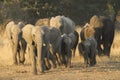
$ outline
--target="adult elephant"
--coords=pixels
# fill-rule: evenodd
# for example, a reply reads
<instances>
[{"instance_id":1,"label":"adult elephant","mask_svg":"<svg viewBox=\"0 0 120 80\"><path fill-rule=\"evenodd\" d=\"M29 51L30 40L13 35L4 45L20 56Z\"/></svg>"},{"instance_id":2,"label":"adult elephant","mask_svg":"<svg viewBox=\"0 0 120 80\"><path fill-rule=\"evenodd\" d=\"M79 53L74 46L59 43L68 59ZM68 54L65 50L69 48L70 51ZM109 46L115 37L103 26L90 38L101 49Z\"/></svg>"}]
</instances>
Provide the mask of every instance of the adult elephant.
<instances>
[{"instance_id":1,"label":"adult elephant","mask_svg":"<svg viewBox=\"0 0 120 80\"><path fill-rule=\"evenodd\" d=\"M18 25L20 31L18 35L18 45L17 50L19 61L19 63L23 64L25 60L25 56L27 44L23 37L22 36L22 28L26 25L22 22L19 22Z\"/></svg>"},{"instance_id":2,"label":"adult elephant","mask_svg":"<svg viewBox=\"0 0 120 80\"><path fill-rule=\"evenodd\" d=\"M62 39L60 30L54 27L50 29L50 38L51 50L52 48L51 52L53 53L55 60L56 60L58 65L60 66L62 64L62 60L61 56L62 52L61 53L62 48L61 50L62 45L61 47ZM58 57L57 55L58 52Z\"/></svg>"},{"instance_id":3,"label":"adult elephant","mask_svg":"<svg viewBox=\"0 0 120 80\"><path fill-rule=\"evenodd\" d=\"M19 46L19 43L21 40L22 39L22 35L21 35L21 29L23 27L23 23L22 22L21 23L16 23L14 21L10 21L6 24L6 29L5 30L6 30L6 35L7 35L7 37L9 40L11 40L12 43L12 52L13 52L13 64L15 64L15 65L18 64L18 61L17 61L17 52L19 52L20 51L20 48L18 47ZM24 56L19 56L19 62L23 62L24 61ZM24 53L20 53L20 55L23 55ZM21 49L24 49L21 47ZM21 50L22 52L23 50ZM19 50L19 51L18 50Z\"/></svg>"},{"instance_id":4,"label":"adult elephant","mask_svg":"<svg viewBox=\"0 0 120 80\"><path fill-rule=\"evenodd\" d=\"M55 27L61 30L62 34L63 34L66 33L64 34L74 33L75 28L75 24L70 18L63 16L54 16L56 17L52 17L50 20L50 27Z\"/></svg>"},{"instance_id":5,"label":"adult elephant","mask_svg":"<svg viewBox=\"0 0 120 80\"><path fill-rule=\"evenodd\" d=\"M42 66L43 64L43 68L47 67L47 69L50 69L51 66L50 61L50 59L52 63L54 68L56 67L56 65L54 57L50 51L50 28L49 30L48 26L41 26L41 30L42 29L44 33L42 37L42 41L43 43L42 48L41 61L43 62ZM48 64L46 66L45 62L46 63ZM44 68L43 70L45 70ZM46 58L46 61L45 60Z\"/></svg>"},{"instance_id":6,"label":"adult elephant","mask_svg":"<svg viewBox=\"0 0 120 80\"><path fill-rule=\"evenodd\" d=\"M86 68L88 66L92 66L96 64L96 59L97 47L97 43L94 37L88 37L87 39L79 43L78 47L79 53L84 57L84 61Z\"/></svg>"},{"instance_id":7,"label":"adult elephant","mask_svg":"<svg viewBox=\"0 0 120 80\"><path fill-rule=\"evenodd\" d=\"M115 15L113 15L114 17L112 17L112 18L108 16L109 17L99 16L95 16L97 15L93 16L90 20L90 25L94 26L95 32L95 39L97 40L98 46L97 45L98 50L98 54L101 55L103 52L103 54L108 56L109 58L110 54L111 46L113 42L115 29L114 24L115 26L115 19L116 21L115 16ZM101 48L101 44L103 44L103 48ZM98 23L102 23L103 24L98 24Z\"/></svg>"},{"instance_id":8,"label":"adult elephant","mask_svg":"<svg viewBox=\"0 0 120 80\"><path fill-rule=\"evenodd\" d=\"M33 74L37 74L37 69L36 64L37 66L36 60L35 56L36 58L36 56L34 52L36 46L37 51L37 55L38 67L42 73L43 69L43 66L42 68L43 61L42 63L41 58L42 44L42 36L44 33L40 27L39 26L35 26L30 24L28 24L26 25L22 28L22 36L25 40L27 43L29 50L30 58L31 58L32 72Z\"/></svg>"}]
</instances>

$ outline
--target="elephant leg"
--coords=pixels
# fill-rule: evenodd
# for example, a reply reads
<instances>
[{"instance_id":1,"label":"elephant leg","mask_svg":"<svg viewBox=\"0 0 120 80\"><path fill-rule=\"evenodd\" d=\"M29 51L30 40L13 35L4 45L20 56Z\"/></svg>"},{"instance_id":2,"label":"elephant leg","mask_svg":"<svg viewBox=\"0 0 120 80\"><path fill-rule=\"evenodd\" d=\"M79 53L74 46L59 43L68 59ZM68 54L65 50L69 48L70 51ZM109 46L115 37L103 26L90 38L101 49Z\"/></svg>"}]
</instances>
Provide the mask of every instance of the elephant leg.
<instances>
[{"instance_id":1,"label":"elephant leg","mask_svg":"<svg viewBox=\"0 0 120 80\"><path fill-rule=\"evenodd\" d=\"M33 74L37 74L36 61L34 50L34 48L32 44L30 45L29 46L30 52L30 56L32 68L32 72Z\"/></svg>"},{"instance_id":2,"label":"elephant leg","mask_svg":"<svg viewBox=\"0 0 120 80\"><path fill-rule=\"evenodd\" d=\"M88 67L89 62L88 57L88 53L85 53L84 56L84 61L85 67Z\"/></svg>"},{"instance_id":3,"label":"elephant leg","mask_svg":"<svg viewBox=\"0 0 120 80\"><path fill-rule=\"evenodd\" d=\"M67 54L67 67L70 68L71 66L71 64L72 52L70 51L71 52Z\"/></svg>"},{"instance_id":4,"label":"elephant leg","mask_svg":"<svg viewBox=\"0 0 120 80\"><path fill-rule=\"evenodd\" d=\"M73 56L74 58L75 56L75 49L72 50Z\"/></svg>"},{"instance_id":5,"label":"elephant leg","mask_svg":"<svg viewBox=\"0 0 120 80\"><path fill-rule=\"evenodd\" d=\"M97 46L98 52L98 56L100 56L103 52L103 50L102 50L100 42L99 41Z\"/></svg>"},{"instance_id":6,"label":"elephant leg","mask_svg":"<svg viewBox=\"0 0 120 80\"><path fill-rule=\"evenodd\" d=\"M64 66L67 67L67 63L66 56L63 52L61 57L62 59L62 64L66 65Z\"/></svg>"},{"instance_id":7,"label":"elephant leg","mask_svg":"<svg viewBox=\"0 0 120 80\"><path fill-rule=\"evenodd\" d=\"M46 58L45 57L45 61L46 65L45 63L46 70L49 70L51 67L50 60Z\"/></svg>"},{"instance_id":8,"label":"elephant leg","mask_svg":"<svg viewBox=\"0 0 120 80\"><path fill-rule=\"evenodd\" d=\"M90 66L94 66L96 63L96 56L95 52L97 52L93 49L91 50L90 59Z\"/></svg>"},{"instance_id":9,"label":"elephant leg","mask_svg":"<svg viewBox=\"0 0 120 80\"><path fill-rule=\"evenodd\" d=\"M108 56L109 58L110 54L111 44L110 44L106 41L103 45L104 49L103 50L104 55Z\"/></svg>"},{"instance_id":10,"label":"elephant leg","mask_svg":"<svg viewBox=\"0 0 120 80\"><path fill-rule=\"evenodd\" d=\"M53 68L56 68L56 63L55 58L50 52L49 58L51 61L53 65Z\"/></svg>"},{"instance_id":11,"label":"elephant leg","mask_svg":"<svg viewBox=\"0 0 120 80\"><path fill-rule=\"evenodd\" d=\"M56 65L56 61L57 63L60 67L60 62L59 62L56 50L53 50L53 54L55 59L55 63Z\"/></svg>"},{"instance_id":12,"label":"elephant leg","mask_svg":"<svg viewBox=\"0 0 120 80\"><path fill-rule=\"evenodd\" d=\"M25 62L25 54L23 50L20 50L20 63L24 64L23 63Z\"/></svg>"}]
</instances>

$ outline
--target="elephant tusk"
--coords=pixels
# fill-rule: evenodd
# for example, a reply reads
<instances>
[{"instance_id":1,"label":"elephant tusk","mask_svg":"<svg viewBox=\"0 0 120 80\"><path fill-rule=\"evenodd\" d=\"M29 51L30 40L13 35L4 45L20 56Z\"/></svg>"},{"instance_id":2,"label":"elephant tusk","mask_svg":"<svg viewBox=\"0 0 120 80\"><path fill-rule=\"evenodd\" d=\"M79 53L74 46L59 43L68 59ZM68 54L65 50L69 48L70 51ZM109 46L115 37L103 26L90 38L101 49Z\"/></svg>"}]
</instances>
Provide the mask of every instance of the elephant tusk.
<instances>
[{"instance_id":1,"label":"elephant tusk","mask_svg":"<svg viewBox=\"0 0 120 80\"><path fill-rule=\"evenodd\" d=\"M43 42L43 46L46 46L45 42L44 44Z\"/></svg>"}]
</instances>

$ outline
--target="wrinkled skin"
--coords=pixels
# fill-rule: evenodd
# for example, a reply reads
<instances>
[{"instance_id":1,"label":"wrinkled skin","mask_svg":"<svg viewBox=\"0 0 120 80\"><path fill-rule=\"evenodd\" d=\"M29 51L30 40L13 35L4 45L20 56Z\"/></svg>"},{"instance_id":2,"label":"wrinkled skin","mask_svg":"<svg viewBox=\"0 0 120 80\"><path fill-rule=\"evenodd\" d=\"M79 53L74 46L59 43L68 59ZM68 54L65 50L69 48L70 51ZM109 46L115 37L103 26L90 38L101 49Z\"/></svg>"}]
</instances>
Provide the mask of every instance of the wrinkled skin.
<instances>
[{"instance_id":1,"label":"wrinkled skin","mask_svg":"<svg viewBox=\"0 0 120 80\"><path fill-rule=\"evenodd\" d=\"M8 24L6 26L6 34L8 39L11 40L12 44L13 60L13 64L16 64L14 65L18 64L17 59L17 55L18 41L18 36L20 32L20 30L18 24L17 24L13 21L12 21L8 22Z\"/></svg>"},{"instance_id":2,"label":"wrinkled skin","mask_svg":"<svg viewBox=\"0 0 120 80\"><path fill-rule=\"evenodd\" d=\"M80 44L79 42L78 48L79 52L84 58L84 62L86 67L88 66L92 66L96 64L96 59L97 47L97 43L94 37L89 37L89 38L84 41L83 40Z\"/></svg>"},{"instance_id":3,"label":"wrinkled skin","mask_svg":"<svg viewBox=\"0 0 120 80\"><path fill-rule=\"evenodd\" d=\"M35 52L34 51L36 47L37 50L37 54L38 68L40 71L41 72L43 72L43 68L42 65L43 63L41 59L42 44L42 35L44 34L40 27L38 26L34 26L30 24L25 25L22 29L22 36L25 40L27 43L29 50L30 57L31 61L32 71L33 74L37 74L37 68L36 64L37 65Z\"/></svg>"}]
</instances>

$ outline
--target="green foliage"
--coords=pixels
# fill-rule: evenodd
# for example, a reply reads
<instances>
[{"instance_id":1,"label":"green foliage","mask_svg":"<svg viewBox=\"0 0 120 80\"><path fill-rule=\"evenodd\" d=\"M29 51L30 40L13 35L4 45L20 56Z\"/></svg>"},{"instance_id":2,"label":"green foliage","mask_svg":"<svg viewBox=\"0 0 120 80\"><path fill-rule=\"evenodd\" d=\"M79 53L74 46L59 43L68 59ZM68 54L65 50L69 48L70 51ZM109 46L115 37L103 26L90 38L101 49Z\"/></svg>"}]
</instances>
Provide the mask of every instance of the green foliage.
<instances>
[{"instance_id":1,"label":"green foliage","mask_svg":"<svg viewBox=\"0 0 120 80\"><path fill-rule=\"evenodd\" d=\"M105 10L107 9L106 7L107 3L109 3L113 6L115 11L117 12L120 8L120 0L1 0L0 3L0 21L1 23L7 20L8 19L19 20L23 20L29 23L33 23L34 24L37 19L42 18L50 17L58 15L64 15L69 17L73 19L73 22L74 20L76 24L82 24L89 20L90 17L96 14L98 15L102 15Z\"/></svg>"}]
</instances>

